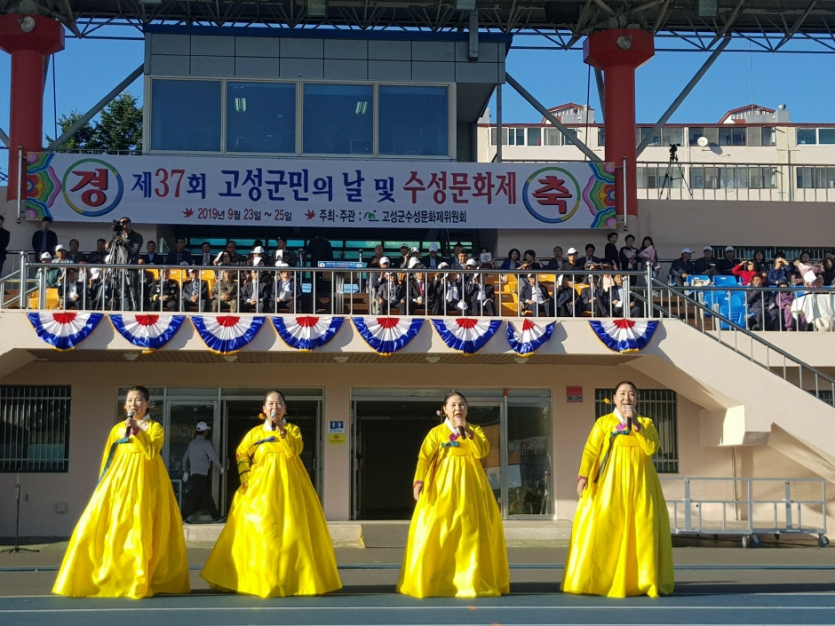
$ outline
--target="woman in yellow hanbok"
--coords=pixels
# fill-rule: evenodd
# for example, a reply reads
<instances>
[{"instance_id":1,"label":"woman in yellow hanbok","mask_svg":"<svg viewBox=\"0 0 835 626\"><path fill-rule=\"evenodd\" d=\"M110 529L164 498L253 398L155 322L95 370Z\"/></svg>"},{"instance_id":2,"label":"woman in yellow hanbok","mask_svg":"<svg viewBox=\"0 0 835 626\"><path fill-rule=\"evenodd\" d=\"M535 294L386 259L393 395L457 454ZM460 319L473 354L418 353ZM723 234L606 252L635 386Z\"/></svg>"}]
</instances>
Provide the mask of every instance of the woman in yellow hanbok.
<instances>
[{"instance_id":1,"label":"woman in yellow hanbok","mask_svg":"<svg viewBox=\"0 0 835 626\"><path fill-rule=\"evenodd\" d=\"M509 592L509 568L501 515L480 460L489 453L490 445L481 428L466 424L467 401L460 393L452 393L444 400L443 409L446 421L430 431L422 444L413 485L416 507L413 515L397 588L397 592L416 597L463 597L498 596Z\"/></svg>"},{"instance_id":2,"label":"woman in yellow hanbok","mask_svg":"<svg viewBox=\"0 0 835 626\"><path fill-rule=\"evenodd\" d=\"M160 456L164 441L164 431L159 423L151 420L147 413L150 405L148 388L136 386L128 391L125 408L128 418L112 428L104 452L98 484L72 535L53 590L57 594L76 597L125 597L137 599L161 593L186 594L190 592L188 562L181 517L166 468Z\"/></svg>"},{"instance_id":3,"label":"woman in yellow hanbok","mask_svg":"<svg viewBox=\"0 0 835 626\"><path fill-rule=\"evenodd\" d=\"M575 516L561 590L568 593L599 595L618 598L641 595L655 597L672 593L674 588L674 574L669 517L661 486L651 458L659 446L658 434L651 420L636 413L637 389L631 382L621 382L616 388L614 397L615 411L597 419L585 447L576 489L580 498Z\"/></svg>"},{"instance_id":4,"label":"woman in yellow hanbok","mask_svg":"<svg viewBox=\"0 0 835 626\"><path fill-rule=\"evenodd\" d=\"M241 485L234 497L226 524L200 575L214 588L264 597L318 595L342 588L334 550L320 501L300 457L303 447L300 428L283 420L287 410L284 395L277 391L266 393L263 409L265 421L247 433L238 448L236 456Z\"/></svg>"}]
</instances>

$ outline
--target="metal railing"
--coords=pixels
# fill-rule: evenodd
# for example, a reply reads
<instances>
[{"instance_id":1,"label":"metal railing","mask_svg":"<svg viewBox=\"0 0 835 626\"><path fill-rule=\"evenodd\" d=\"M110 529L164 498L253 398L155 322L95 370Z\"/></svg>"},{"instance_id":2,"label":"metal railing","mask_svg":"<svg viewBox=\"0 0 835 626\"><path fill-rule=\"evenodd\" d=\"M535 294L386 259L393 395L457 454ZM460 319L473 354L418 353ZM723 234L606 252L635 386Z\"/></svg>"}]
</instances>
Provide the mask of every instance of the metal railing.
<instances>
[{"instance_id":1,"label":"metal railing","mask_svg":"<svg viewBox=\"0 0 835 626\"><path fill-rule=\"evenodd\" d=\"M820 547L828 546L826 483L824 478L723 478L679 477L661 476L660 480L670 515L671 533L677 535L742 536L743 547L762 545L758 534L817 534ZM820 516L820 524L803 524L803 510Z\"/></svg>"}]
</instances>

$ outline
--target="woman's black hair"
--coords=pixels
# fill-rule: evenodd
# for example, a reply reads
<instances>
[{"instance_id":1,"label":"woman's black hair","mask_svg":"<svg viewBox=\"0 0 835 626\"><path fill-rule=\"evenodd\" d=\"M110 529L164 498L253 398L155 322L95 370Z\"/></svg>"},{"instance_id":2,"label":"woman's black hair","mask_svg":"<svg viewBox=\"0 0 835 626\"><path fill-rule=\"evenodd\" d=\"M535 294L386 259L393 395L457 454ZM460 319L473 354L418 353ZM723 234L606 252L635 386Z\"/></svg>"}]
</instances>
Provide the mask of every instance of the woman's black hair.
<instances>
[{"instance_id":1,"label":"woman's black hair","mask_svg":"<svg viewBox=\"0 0 835 626\"><path fill-rule=\"evenodd\" d=\"M445 407L449 399L454 396L459 396L464 400L465 404L469 404L466 398L461 392L457 391L453 391L448 394L445 397L442 404L442 407Z\"/></svg>"},{"instance_id":2,"label":"woman's black hair","mask_svg":"<svg viewBox=\"0 0 835 626\"><path fill-rule=\"evenodd\" d=\"M514 248L511 248L508 253L508 259L512 259L513 253L515 251L517 255L520 259L522 257L521 253L518 249Z\"/></svg>"},{"instance_id":3,"label":"woman's black hair","mask_svg":"<svg viewBox=\"0 0 835 626\"><path fill-rule=\"evenodd\" d=\"M607 240L610 240L612 236L618 236L618 233L614 231L612 231L607 234Z\"/></svg>"},{"instance_id":4,"label":"woman's black hair","mask_svg":"<svg viewBox=\"0 0 835 626\"><path fill-rule=\"evenodd\" d=\"M762 261L766 261L766 255L764 250L762 249L756 249L754 253L753 258L756 262L757 255L758 253L762 255Z\"/></svg>"},{"instance_id":5,"label":"woman's black hair","mask_svg":"<svg viewBox=\"0 0 835 626\"><path fill-rule=\"evenodd\" d=\"M527 249L524 253L525 256L529 255L533 258L537 257L536 256L536 252L535 251L531 249Z\"/></svg>"},{"instance_id":6,"label":"woman's black hair","mask_svg":"<svg viewBox=\"0 0 835 626\"><path fill-rule=\"evenodd\" d=\"M637 397L638 393L638 390L636 385L632 382L627 380L623 380L616 385L614 389L614 393L618 393L617 392L620 387L624 385L628 385L632 388L636 395Z\"/></svg>"},{"instance_id":7,"label":"woman's black hair","mask_svg":"<svg viewBox=\"0 0 835 626\"><path fill-rule=\"evenodd\" d=\"M271 389L273 390L270 390L265 394L263 404L266 404L268 397L273 394L273 393L278 394L282 401L285 405L287 404L286 399L283 393L280 391L276 389Z\"/></svg>"},{"instance_id":8,"label":"woman's black hair","mask_svg":"<svg viewBox=\"0 0 835 626\"><path fill-rule=\"evenodd\" d=\"M129 388L127 393L134 392L138 392L142 397L145 402L150 402L150 393L147 387L140 385L136 385Z\"/></svg>"},{"instance_id":9,"label":"woman's black hair","mask_svg":"<svg viewBox=\"0 0 835 626\"><path fill-rule=\"evenodd\" d=\"M645 248L647 244L645 244L646 240L650 240L648 245L653 245L654 247L654 243L652 237L648 236L644 236L642 240L642 248Z\"/></svg>"},{"instance_id":10,"label":"woman's black hair","mask_svg":"<svg viewBox=\"0 0 835 626\"><path fill-rule=\"evenodd\" d=\"M627 240L632 239L633 241L633 243L636 239L635 235L630 233L626 235L624 241L629 241Z\"/></svg>"}]
</instances>

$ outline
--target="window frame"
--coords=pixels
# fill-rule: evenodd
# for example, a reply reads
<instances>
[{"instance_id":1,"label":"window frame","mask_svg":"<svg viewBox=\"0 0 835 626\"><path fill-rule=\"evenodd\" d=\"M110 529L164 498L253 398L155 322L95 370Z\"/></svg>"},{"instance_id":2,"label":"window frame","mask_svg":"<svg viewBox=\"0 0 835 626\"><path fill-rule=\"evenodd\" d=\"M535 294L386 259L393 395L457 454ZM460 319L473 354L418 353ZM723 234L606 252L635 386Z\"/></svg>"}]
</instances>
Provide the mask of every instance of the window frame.
<instances>
[{"instance_id":1,"label":"window frame","mask_svg":"<svg viewBox=\"0 0 835 626\"><path fill-rule=\"evenodd\" d=\"M7 428L16 428L24 434L22 439L15 438L8 450L16 455L10 460L0 454L0 474L18 473L22 474L69 473L70 441L72 417L72 385L22 385L0 385L4 404L0 412L0 432L5 432ZM30 459L28 455L31 446L46 445L40 442L46 432L48 438L58 437L63 439L63 459ZM43 417L48 412L47 418L50 428L46 430L34 430L33 423L39 416ZM56 417L55 403L64 403L62 414ZM28 442L25 456L22 455L24 442ZM6 397L6 391L16 394L13 398ZM32 436L33 430L41 436ZM5 417L18 418L6 421ZM7 450L4 443L2 450ZM13 415L7 416L6 411ZM29 409L23 409L28 404Z\"/></svg>"}]
</instances>

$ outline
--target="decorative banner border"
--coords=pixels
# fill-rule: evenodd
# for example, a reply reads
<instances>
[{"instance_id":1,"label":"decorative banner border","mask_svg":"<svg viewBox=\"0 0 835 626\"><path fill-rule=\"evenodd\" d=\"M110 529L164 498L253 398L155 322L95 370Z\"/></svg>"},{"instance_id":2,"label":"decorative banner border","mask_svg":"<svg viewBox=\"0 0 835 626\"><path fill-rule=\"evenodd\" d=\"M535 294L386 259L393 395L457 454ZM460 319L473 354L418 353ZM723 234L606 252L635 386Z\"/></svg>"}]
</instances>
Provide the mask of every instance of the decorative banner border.
<instances>
[{"instance_id":1,"label":"decorative banner border","mask_svg":"<svg viewBox=\"0 0 835 626\"><path fill-rule=\"evenodd\" d=\"M501 320L488 320L480 318L466 317L448 317L440 319L432 319L432 323L436 331L446 345L451 349L468 354L473 354L481 349L497 332L501 324Z\"/></svg>"},{"instance_id":2,"label":"decorative banner border","mask_svg":"<svg viewBox=\"0 0 835 626\"><path fill-rule=\"evenodd\" d=\"M345 317L325 316L320 317L312 316L282 317L272 316L271 320L277 333L288 346L307 353L330 342L341 327L344 321Z\"/></svg>"},{"instance_id":3,"label":"decorative banner border","mask_svg":"<svg viewBox=\"0 0 835 626\"><path fill-rule=\"evenodd\" d=\"M57 311L53 312L47 312L27 313L28 317L39 337L59 351L71 350L87 338L97 326L103 317L103 313L88 313L69 311Z\"/></svg>"},{"instance_id":4,"label":"decorative banner border","mask_svg":"<svg viewBox=\"0 0 835 626\"><path fill-rule=\"evenodd\" d=\"M142 348L147 351L153 351L161 348L169 342L179 330L186 316L184 315L134 313L124 313L122 314L110 314L109 318L115 329L126 339L134 345Z\"/></svg>"},{"instance_id":5,"label":"decorative banner border","mask_svg":"<svg viewBox=\"0 0 835 626\"><path fill-rule=\"evenodd\" d=\"M556 322L552 322L544 326L540 326L525 318L522 322L521 330L517 330L513 323L508 320L506 328L508 342L512 350L518 355L525 357L531 356L543 345L551 339Z\"/></svg>"},{"instance_id":6,"label":"decorative banner border","mask_svg":"<svg viewBox=\"0 0 835 626\"><path fill-rule=\"evenodd\" d=\"M629 319L615 319L604 321L589 321L590 327L601 342L612 351L623 353L636 352L644 348L650 341L658 325L658 321L637 321Z\"/></svg>"},{"instance_id":7,"label":"decorative banner border","mask_svg":"<svg viewBox=\"0 0 835 626\"><path fill-rule=\"evenodd\" d=\"M196 315L191 317L192 322L200 337L211 351L221 354L229 354L237 351L249 344L255 338L265 321L265 316L253 316L255 317L224 315L213 316L205 315Z\"/></svg>"},{"instance_id":8,"label":"decorative banner border","mask_svg":"<svg viewBox=\"0 0 835 626\"><path fill-rule=\"evenodd\" d=\"M423 318L385 317L351 317L352 321L359 334L374 351L383 356L388 356L402 349L416 337L422 326Z\"/></svg>"}]
</instances>

